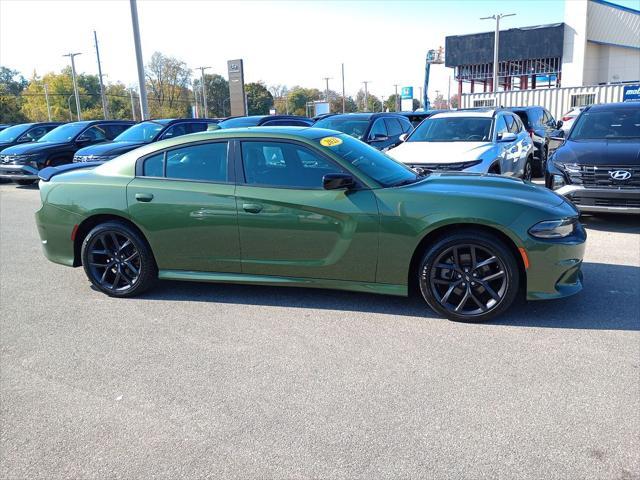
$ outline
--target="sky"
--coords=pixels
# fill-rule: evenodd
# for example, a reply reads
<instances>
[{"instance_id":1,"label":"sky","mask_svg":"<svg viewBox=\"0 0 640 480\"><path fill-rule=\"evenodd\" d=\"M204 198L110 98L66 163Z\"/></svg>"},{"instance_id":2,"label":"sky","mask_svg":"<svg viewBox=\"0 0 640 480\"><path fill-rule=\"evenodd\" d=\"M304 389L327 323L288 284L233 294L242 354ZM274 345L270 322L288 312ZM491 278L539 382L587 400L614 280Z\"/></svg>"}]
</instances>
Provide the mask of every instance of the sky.
<instances>
[{"instance_id":1,"label":"sky","mask_svg":"<svg viewBox=\"0 0 640 480\"><path fill-rule=\"evenodd\" d=\"M323 77L332 77L328 87L339 92L341 88L341 63L345 64L346 95L355 95L365 80L370 81L368 90L378 96L388 96L394 92L394 85L413 86L416 98L424 79L424 58L428 49L444 46L445 36L492 31L494 22L478 18L496 13L515 13L516 17L504 18L500 27L509 28L563 22L564 0L508 0L321 1L305 0L275 1L137 0L143 56L146 64L155 50L181 59L191 68L210 66L208 73L217 73L227 77L226 60L244 58L245 82L263 81L268 85L278 84L325 88ZM77 72L98 74L92 31L97 30L103 71L107 82L121 81L128 86L136 84L137 78L129 0L0 0L0 65L19 71L29 79L34 70L40 75L52 71L58 72L70 62L62 54L70 52L83 52L76 59ZM438 90L446 95L453 70L439 64L431 67L430 98ZM640 0L620 0L616 2L637 9ZM456 86L451 82L452 95Z\"/></svg>"}]
</instances>

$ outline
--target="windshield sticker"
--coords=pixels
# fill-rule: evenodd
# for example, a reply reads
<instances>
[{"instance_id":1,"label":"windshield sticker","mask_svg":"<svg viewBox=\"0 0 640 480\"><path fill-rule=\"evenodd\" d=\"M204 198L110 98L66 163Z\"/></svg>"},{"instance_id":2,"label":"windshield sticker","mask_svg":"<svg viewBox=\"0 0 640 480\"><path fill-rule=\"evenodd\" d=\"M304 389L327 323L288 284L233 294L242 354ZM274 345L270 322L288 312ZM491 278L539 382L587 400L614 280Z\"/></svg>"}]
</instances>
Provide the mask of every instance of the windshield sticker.
<instances>
[{"instance_id":1,"label":"windshield sticker","mask_svg":"<svg viewBox=\"0 0 640 480\"><path fill-rule=\"evenodd\" d=\"M327 147L331 147L339 145L343 143L343 142L340 138L334 137L325 137L320 140L320 144L323 146Z\"/></svg>"}]
</instances>

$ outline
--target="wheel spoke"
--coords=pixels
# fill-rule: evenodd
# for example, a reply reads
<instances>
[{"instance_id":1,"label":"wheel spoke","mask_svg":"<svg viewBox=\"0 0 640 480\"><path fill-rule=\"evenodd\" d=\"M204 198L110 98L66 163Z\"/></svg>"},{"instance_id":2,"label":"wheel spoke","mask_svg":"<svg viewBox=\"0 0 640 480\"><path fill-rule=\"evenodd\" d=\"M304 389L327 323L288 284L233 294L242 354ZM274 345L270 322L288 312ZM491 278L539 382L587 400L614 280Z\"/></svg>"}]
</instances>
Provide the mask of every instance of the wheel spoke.
<instances>
[{"instance_id":1,"label":"wheel spoke","mask_svg":"<svg viewBox=\"0 0 640 480\"><path fill-rule=\"evenodd\" d=\"M488 282L500 278L504 277L505 274L504 271L500 270L500 271L485 277L480 280L483 282Z\"/></svg>"},{"instance_id":2,"label":"wheel spoke","mask_svg":"<svg viewBox=\"0 0 640 480\"><path fill-rule=\"evenodd\" d=\"M126 282L128 286L131 286L133 283L134 279L130 279L126 274L124 270L121 270L119 273L121 274L121 278Z\"/></svg>"},{"instance_id":3,"label":"wheel spoke","mask_svg":"<svg viewBox=\"0 0 640 480\"><path fill-rule=\"evenodd\" d=\"M117 284L118 284L122 276L120 270L118 270L116 274L112 285L111 288L115 290L117 288Z\"/></svg>"},{"instance_id":4,"label":"wheel spoke","mask_svg":"<svg viewBox=\"0 0 640 480\"><path fill-rule=\"evenodd\" d=\"M468 288L467 289L462 299L455 309L456 312L460 311L461 308L465 305L469 298L470 294L470 292Z\"/></svg>"},{"instance_id":5,"label":"wheel spoke","mask_svg":"<svg viewBox=\"0 0 640 480\"><path fill-rule=\"evenodd\" d=\"M471 268L474 269L476 268L477 259L476 256L476 250L475 246L471 246L470 248L471 258L471 263L472 261Z\"/></svg>"},{"instance_id":6,"label":"wheel spoke","mask_svg":"<svg viewBox=\"0 0 640 480\"><path fill-rule=\"evenodd\" d=\"M458 247L454 247L453 250L453 256L455 265L457 269L460 269L461 268L459 256Z\"/></svg>"},{"instance_id":7,"label":"wheel spoke","mask_svg":"<svg viewBox=\"0 0 640 480\"><path fill-rule=\"evenodd\" d=\"M109 255L109 252L106 250L92 250L90 253L93 255Z\"/></svg>"},{"instance_id":8,"label":"wheel spoke","mask_svg":"<svg viewBox=\"0 0 640 480\"><path fill-rule=\"evenodd\" d=\"M496 257L495 256L491 256L491 257L479 263L475 266L475 269L478 269L489 265L498 261Z\"/></svg>"},{"instance_id":9,"label":"wheel spoke","mask_svg":"<svg viewBox=\"0 0 640 480\"><path fill-rule=\"evenodd\" d=\"M452 264L439 263L435 265L435 268L438 268L448 270L457 270L457 268L456 266Z\"/></svg>"},{"instance_id":10,"label":"wheel spoke","mask_svg":"<svg viewBox=\"0 0 640 480\"><path fill-rule=\"evenodd\" d=\"M124 250L127 246L132 245L132 243L128 238L118 249L117 251L120 252Z\"/></svg>"},{"instance_id":11,"label":"wheel spoke","mask_svg":"<svg viewBox=\"0 0 640 480\"><path fill-rule=\"evenodd\" d=\"M103 283L104 283L108 272L110 271L110 268L105 268L105 270L102 275L101 278L100 282Z\"/></svg>"},{"instance_id":12,"label":"wheel spoke","mask_svg":"<svg viewBox=\"0 0 640 480\"><path fill-rule=\"evenodd\" d=\"M137 276L139 272L138 270L132 263L125 261L124 264L134 275L135 276Z\"/></svg>"},{"instance_id":13,"label":"wheel spoke","mask_svg":"<svg viewBox=\"0 0 640 480\"><path fill-rule=\"evenodd\" d=\"M442 296L441 303L445 304L448 300L454 289L458 286L460 282L455 282L457 283L452 283L443 297Z\"/></svg>"},{"instance_id":14,"label":"wheel spoke","mask_svg":"<svg viewBox=\"0 0 640 480\"><path fill-rule=\"evenodd\" d=\"M502 298L485 282L479 282L491 296L494 300L498 301Z\"/></svg>"},{"instance_id":15,"label":"wheel spoke","mask_svg":"<svg viewBox=\"0 0 640 480\"><path fill-rule=\"evenodd\" d=\"M473 292L474 291L470 291L470 295L472 300L478 305L483 312L485 312L487 309L486 305L477 298Z\"/></svg>"},{"instance_id":16,"label":"wheel spoke","mask_svg":"<svg viewBox=\"0 0 640 480\"><path fill-rule=\"evenodd\" d=\"M128 257L124 259L125 264L126 263L130 262L140 254L138 253L140 252L136 251L133 253Z\"/></svg>"},{"instance_id":17,"label":"wheel spoke","mask_svg":"<svg viewBox=\"0 0 640 480\"><path fill-rule=\"evenodd\" d=\"M118 241L117 236L115 233L111 232L110 235L110 237L113 243L114 248L115 252L120 251L120 245Z\"/></svg>"}]
</instances>

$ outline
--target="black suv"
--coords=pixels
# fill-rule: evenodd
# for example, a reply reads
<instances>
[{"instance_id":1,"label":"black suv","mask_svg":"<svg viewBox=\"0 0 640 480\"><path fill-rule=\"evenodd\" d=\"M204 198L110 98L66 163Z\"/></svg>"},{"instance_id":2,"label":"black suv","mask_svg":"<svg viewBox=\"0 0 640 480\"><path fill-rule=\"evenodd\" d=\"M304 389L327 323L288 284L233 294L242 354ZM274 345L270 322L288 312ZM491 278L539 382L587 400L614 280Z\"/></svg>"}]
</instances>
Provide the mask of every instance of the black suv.
<instances>
[{"instance_id":1,"label":"black suv","mask_svg":"<svg viewBox=\"0 0 640 480\"><path fill-rule=\"evenodd\" d=\"M313 125L313 120L306 117L291 115L252 115L254 116L232 117L220 122L220 128L234 128L241 127L264 126L294 126L307 127Z\"/></svg>"},{"instance_id":2,"label":"black suv","mask_svg":"<svg viewBox=\"0 0 640 480\"><path fill-rule=\"evenodd\" d=\"M0 151L11 146L24 143L28 143L37 141L48 132L62 124L61 122L41 122L39 123L25 123L11 126L1 131L0 132Z\"/></svg>"},{"instance_id":3,"label":"black suv","mask_svg":"<svg viewBox=\"0 0 640 480\"><path fill-rule=\"evenodd\" d=\"M397 112L401 115L407 118L411 123L414 128L418 126L423 120L432 116L438 113L444 112L448 110L442 109L433 109L431 110L424 110L401 112Z\"/></svg>"},{"instance_id":4,"label":"black suv","mask_svg":"<svg viewBox=\"0 0 640 480\"><path fill-rule=\"evenodd\" d=\"M218 124L219 120L215 119L158 119L145 121L137 124L128 129L109 142L82 148L74 154L73 162L105 162L145 144L188 134L202 132Z\"/></svg>"},{"instance_id":5,"label":"black suv","mask_svg":"<svg viewBox=\"0 0 640 480\"><path fill-rule=\"evenodd\" d=\"M564 137L564 132L561 128L564 122L560 121L556 121L550 113L544 108L540 106L532 106L530 107L511 107L506 109L517 114L522 121L534 144L534 155L533 174L538 177L543 176L546 168L547 159L562 143L561 137Z\"/></svg>"},{"instance_id":6,"label":"black suv","mask_svg":"<svg viewBox=\"0 0 640 480\"><path fill-rule=\"evenodd\" d=\"M19 184L28 184L36 182L38 178L38 170L48 166L54 166L71 163L75 152L82 147L111 140L131 126L135 122L123 120L99 120L94 121L83 121L64 124L55 128L35 142L17 145L4 149L0 154L0 178L10 179Z\"/></svg>"},{"instance_id":7,"label":"black suv","mask_svg":"<svg viewBox=\"0 0 640 480\"><path fill-rule=\"evenodd\" d=\"M569 198L581 211L588 212L640 213L640 102L627 102L587 106L576 119L565 143L550 156L545 177L545 185L556 192Z\"/></svg>"},{"instance_id":8,"label":"black suv","mask_svg":"<svg viewBox=\"0 0 640 480\"><path fill-rule=\"evenodd\" d=\"M410 121L404 116L397 113L351 113L347 114L339 114L328 116L317 121L313 127L329 129L339 131L350 135L380 150L386 150L395 146L401 143L400 136L411 132L413 128Z\"/></svg>"}]
</instances>

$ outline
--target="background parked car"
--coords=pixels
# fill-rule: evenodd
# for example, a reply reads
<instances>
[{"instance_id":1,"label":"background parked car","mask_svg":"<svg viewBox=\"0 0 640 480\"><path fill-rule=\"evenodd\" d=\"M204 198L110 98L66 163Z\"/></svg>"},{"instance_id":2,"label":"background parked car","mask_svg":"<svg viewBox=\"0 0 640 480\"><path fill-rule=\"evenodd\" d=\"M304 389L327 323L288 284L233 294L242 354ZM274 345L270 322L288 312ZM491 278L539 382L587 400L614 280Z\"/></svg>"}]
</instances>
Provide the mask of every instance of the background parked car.
<instances>
[{"instance_id":1,"label":"background parked car","mask_svg":"<svg viewBox=\"0 0 640 480\"><path fill-rule=\"evenodd\" d=\"M4 149L17 144L34 142L38 140L47 133L62 124L61 122L43 122L39 123L27 123L14 125L0 131L0 152Z\"/></svg>"},{"instance_id":2,"label":"background parked car","mask_svg":"<svg viewBox=\"0 0 640 480\"><path fill-rule=\"evenodd\" d=\"M595 212L640 213L640 102L606 104L587 106L576 120L574 126L564 144L556 150L549 160L545 177L546 186L567 197L583 212Z\"/></svg>"},{"instance_id":3,"label":"background parked car","mask_svg":"<svg viewBox=\"0 0 640 480\"><path fill-rule=\"evenodd\" d=\"M401 143L400 136L413 130L411 123L407 118L397 113L350 113L332 115L318 120L313 127L329 129L339 131L350 135L380 150L386 150Z\"/></svg>"},{"instance_id":4,"label":"background parked car","mask_svg":"<svg viewBox=\"0 0 640 480\"><path fill-rule=\"evenodd\" d=\"M210 125L216 125L220 120L214 119L159 119L141 122L124 131L110 142L90 146L78 150L73 157L73 162L102 162L110 160L122 154L148 143L198 132L206 131Z\"/></svg>"},{"instance_id":5,"label":"background parked car","mask_svg":"<svg viewBox=\"0 0 640 480\"><path fill-rule=\"evenodd\" d=\"M432 116L437 113L448 111L442 109L438 110L436 109L432 110L427 110L407 112L397 112L401 115L405 116L411 123L414 128L418 126L423 120Z\"/></svg>"},{"instance_id":6,"label":"background parked car","mask_svg":"<svg viewBox=\"0 0 640 480\"><path fill-rule=\"evenodd\" d=\"M439 113L423 121L408 137L405 142L387 152L390 156L410 166L417 171L462 171L500 174L531 179L533 150L531 139L518 116L508 111L488 109L478 110L473 109Z\"/></svg>"},{"instance_id":7,"label":"background parked car","mask_svg":"<svg viewBox=\"0 0 640 480\"><path fill-rule=\"evenodd\" d=\"M255 115L253 116L235 117L224 120L219 123L220 128L232 128L258 126L294 126L307 127L313 125L313 120L306 117L291 115Z\"/></svg>"},{"instance_id":8,"label":"background parked car","mask_svg":"<svg viewBox=\"0 0 640 480\"><path fill-rule=\"evenodd\" d=\"M559 138L564 137L564 131L562 130L563 122L555 120L551 114L544 108L539 106L533 106L531 107L512 107L508 109L517 114L522 121L534 144L534 157L533 172L535 176L543 176L546 168L546 164L548 156L563 143Z\"/></svg>"},{"instance_id":9,"label":"background parked car","mask_svg":"<svg viewBox=\"0 0 640 480\"><path fill-rule=\"evenodd\" d=\"M0 131L1 131L13 125L9 124L0 124Z\"/></svg>"},{"instance_id":10,"label":"background parked car","mask_svg":"<svg viewBox=\"0 0 640 480\"><path fill-rule=\"evenodd\" d=\"M43 136L40 141L17 145L4 149L0 154L0 178L10 179L19 184L28 184L36 182L39 169L49 166L56 166L72 162L73 156L78 149L86 146L111 140L131 126L135 122L123 120L100 120L98 121L85 121L69 123L58 126Z\"/></svg>"},{"instance_id":11,"label":"background parked car","mask_svg":"<svg viewBox=\"0 0 640 480\"><path fill-rule=\"evenodd\" d=\"M575 120L578 116L587 106L582 106L573 108L563 115L562 120L563 123L561 128L566 134L570 130Z\"/></svg>"}]
</instances>

